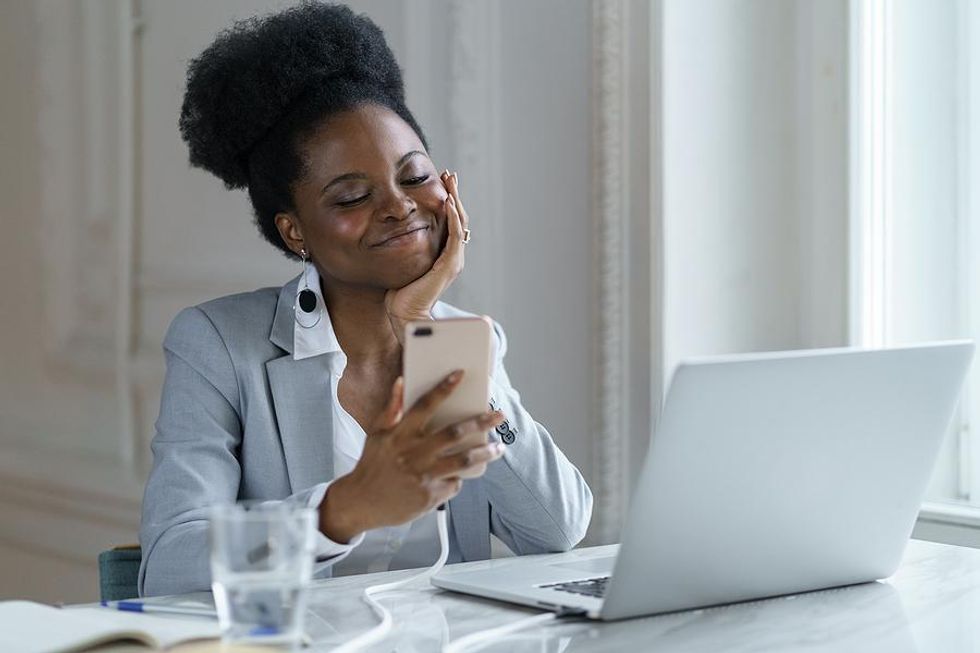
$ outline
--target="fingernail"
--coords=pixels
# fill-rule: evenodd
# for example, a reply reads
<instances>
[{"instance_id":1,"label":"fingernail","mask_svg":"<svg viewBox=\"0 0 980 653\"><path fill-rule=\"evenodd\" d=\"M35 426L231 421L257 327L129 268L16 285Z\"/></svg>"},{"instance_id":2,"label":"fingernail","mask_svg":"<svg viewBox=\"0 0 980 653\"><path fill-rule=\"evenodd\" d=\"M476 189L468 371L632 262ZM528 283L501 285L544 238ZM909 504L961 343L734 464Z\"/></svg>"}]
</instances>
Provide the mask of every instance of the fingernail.
<instances>
[{"instance_id":1,"label":"fingernail","mask_svg":"<svg viewBox=\"0 0 980 653\"><path fill-rule=\"evenodd\" d=\"M453 172L451 176L452 176L453 182L457 187L458 189L458 176L456 172Z\"/></svg>"},{"instance_id":2,"label":"fingernail","mask_svg":"<svg viewBox=\"0 0 980 653\"><path fill-rule=\"evenodd\" d=\"M494 444L495 453L499 455L502 455L505 450L505 445L502 443L498 442Z\"/></svg>"},{"instance_id":3,"label":"fingernail","mask_svg":"<svg viewBox=\"0 0 980 653\"><path fill-rule=\"evenodd\" d=\"M463 374L463 370L457 369L452 372L447 378L448 383L455 383L461 378Z\"/></svg>"}]
</instances>

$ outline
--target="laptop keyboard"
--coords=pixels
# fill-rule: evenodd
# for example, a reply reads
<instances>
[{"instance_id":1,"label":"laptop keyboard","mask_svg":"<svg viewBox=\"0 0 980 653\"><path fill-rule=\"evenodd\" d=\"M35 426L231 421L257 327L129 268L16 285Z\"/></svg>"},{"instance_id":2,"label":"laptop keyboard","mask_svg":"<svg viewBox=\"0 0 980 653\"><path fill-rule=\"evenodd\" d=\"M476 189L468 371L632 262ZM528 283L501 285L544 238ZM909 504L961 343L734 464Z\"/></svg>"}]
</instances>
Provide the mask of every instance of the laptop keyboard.
<instances>
[{"instance_id":1,"label":"laptop keyboard","mask_svg":"<svg viewBox=\"0 0 980 653\"><path fill-rule=\"evenodd\" d=\"M578 581L549 584L538 586L542 588L550 588L555 590L597 598L601 598L604 596L610 576L606 576Z\"/></svg>"}]
</instances>

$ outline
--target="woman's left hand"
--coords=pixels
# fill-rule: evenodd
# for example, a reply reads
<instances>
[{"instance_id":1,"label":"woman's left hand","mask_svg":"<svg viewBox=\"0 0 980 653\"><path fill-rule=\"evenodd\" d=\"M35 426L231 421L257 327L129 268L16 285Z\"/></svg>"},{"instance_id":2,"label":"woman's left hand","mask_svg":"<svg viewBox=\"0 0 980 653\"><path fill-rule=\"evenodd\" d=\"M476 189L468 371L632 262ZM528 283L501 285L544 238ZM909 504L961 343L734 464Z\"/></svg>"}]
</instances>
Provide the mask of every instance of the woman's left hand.
<instances>
[{"instance_id":1,"label":"woman's left hand","mask_svg":"<svg viewBox=\"0 0 980 653\"><path fill-rule=\"evenodd\" d=\"M399 342L403 341L405 324L412 321L431 319L431 309L448 286L453 282L464 267L464 230L468 228L468 217L459 199L457 174L446 171L440 176L448 193L445 203L448 231L448 238L444 248L428 272L403 288L388 290L385 296L385 306L390 323Z\"/></svg>"}]
</instances>

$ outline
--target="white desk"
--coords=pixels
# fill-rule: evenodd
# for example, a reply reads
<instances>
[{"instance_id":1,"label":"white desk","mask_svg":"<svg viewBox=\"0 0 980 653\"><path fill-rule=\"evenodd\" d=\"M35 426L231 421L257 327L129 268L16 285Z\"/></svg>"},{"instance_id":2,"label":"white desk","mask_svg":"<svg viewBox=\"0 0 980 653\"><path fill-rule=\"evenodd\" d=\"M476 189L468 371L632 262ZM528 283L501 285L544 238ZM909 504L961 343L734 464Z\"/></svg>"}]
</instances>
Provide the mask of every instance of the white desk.
<instances>
[{"instance_id":1,"label":"white desk","mask_svg":"<svg viewBox=\"0 0 980 653\"><path fill-rule=\"evenodd\" d=\"M879 651L892 653L980 651L980 550L929 543L912 540L898 573L884 582L702 610L609 623L567 621L513 635L479 650L489 652L635 651L734 652L763 651ZM387 595L383 602L393 611L397 628L384 644L370 651L437 652L448 639L531 615L534 611L421 586L415 591L398 591ZM309 634L322 642L313 651L329 651L333 646L376 624L376 617L358 596L364 586L414 573L400 571L327 580L317 583L312 595ZM573 555L591 557L610 547L579 549ZM198 645L176 651L205 651L213 648ZM103 649L115 653L137 649L113 647ZM464 564L493 565L499 560Z\"/></svg>"}]
</instances>

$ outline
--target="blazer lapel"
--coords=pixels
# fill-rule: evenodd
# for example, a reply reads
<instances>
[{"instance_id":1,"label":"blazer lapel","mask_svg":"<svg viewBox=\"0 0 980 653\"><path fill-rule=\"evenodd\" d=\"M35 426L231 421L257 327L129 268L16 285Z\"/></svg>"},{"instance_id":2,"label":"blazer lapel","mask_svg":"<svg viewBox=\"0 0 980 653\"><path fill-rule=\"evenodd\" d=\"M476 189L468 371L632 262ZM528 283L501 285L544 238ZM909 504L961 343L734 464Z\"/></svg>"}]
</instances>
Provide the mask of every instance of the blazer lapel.
<instances>
[{"instance_id":1,"label":"blazer lapel","mask_svg":"<svg viewBox=\"0 0 980 653\"><path fill-rule=\"evenodd\" d=\"M333 479L333 453L332 410L329 385L329 370L326 364L326 357L315 357L297 361L289 355L267 362L266 367L270 385L292 493L299 492L319 483Z\"/></svg>"},{"instance_id":2,"label":"blazer lapel","mask_svg":"<svg viewBox=\"0 0 980 653\"><path fill-rule=\"evenodd\" d=\"M293 317L292 301L298 278L286 284L280 293L272 328L269 339L288 354L265 363L292 492L296 493L322 482L333 479L333 462L332 410L328 361L325 355L295 361L292 356L293 345L292 341Z\"/></svg>"}]
</instances>

